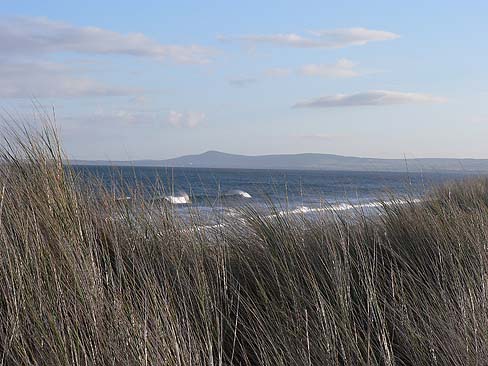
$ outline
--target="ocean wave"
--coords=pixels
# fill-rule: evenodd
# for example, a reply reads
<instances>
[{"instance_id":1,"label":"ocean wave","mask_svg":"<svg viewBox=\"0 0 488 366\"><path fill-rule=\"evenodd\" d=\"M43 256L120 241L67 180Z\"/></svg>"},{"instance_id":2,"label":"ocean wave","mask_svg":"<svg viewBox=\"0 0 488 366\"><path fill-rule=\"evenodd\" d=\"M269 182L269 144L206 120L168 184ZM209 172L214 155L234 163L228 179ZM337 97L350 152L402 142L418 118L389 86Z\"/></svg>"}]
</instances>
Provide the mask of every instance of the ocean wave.
<instances>
[{"instance_id":1,"label":"ocean wave","mask_svg":"<svg viewBox=\"0 0 488 366\"><path fill-rule=\"evenodd\" d=\"M171 195L163 196L163 199L171 203L172 204L186 204L191 203L191 201L187 193L182 192L177 195Z\"/></svg>"},{"instance_id":2,"label":"ocean wave","mask_svg":"<svg viewBox=\"0 0 488 366\"><path fill-rule=\"evenodd\" d=\"M343 202L330 205L326 207L315 207L299 206L293 209L280 211L276 214L266 215L265 218L273 218L278 216L291 215L300 215L325 212L335 212L346 211L356 209L370 209L381 208L387 206L411 204L416 204L422 202L422 199L417 198L415 199L394 199L386 201L376 201L364 203L355 203L357 204ZM198 231L203 230L221 229L228 225L228 223L219 222L214 224L200 225L187 229L190 230L194 230ZM228 216L233 216L233 220L239 221L245 224L245 218L240 216L237 211Z\"/></svg>"},{"instance_id":3,"label":"ocean wave","mask_svg":"<svg viewBox=\"0 0 488 366\"><path fill-rule=\"evenodd\" d=\"M237 189L233 189L226 192L221 196L226 197L237 197L248 198L252 198L252 197L248 192L241 190Z\"/></svg>"},{"instance_id":4,"label":"ocean wave","mask_svg":"<svg viewBox=\"0 0 488 366\"><path fill-rule=\"evenodd\" d=\"M376 201L364 203L355 203L357 204L343 202L329 205L324 207L314 207L300 206L293 209L287 210L283 210L278 213L279 215L300 214L304 214L316 212L336 212L352 210L357 209L369 209L380 208L386 206L397 205L401 205L409 203L417 203L421 202L421 199L413 199L409 200L397 199L386 201Z\"/></svg>"}]
</instances>

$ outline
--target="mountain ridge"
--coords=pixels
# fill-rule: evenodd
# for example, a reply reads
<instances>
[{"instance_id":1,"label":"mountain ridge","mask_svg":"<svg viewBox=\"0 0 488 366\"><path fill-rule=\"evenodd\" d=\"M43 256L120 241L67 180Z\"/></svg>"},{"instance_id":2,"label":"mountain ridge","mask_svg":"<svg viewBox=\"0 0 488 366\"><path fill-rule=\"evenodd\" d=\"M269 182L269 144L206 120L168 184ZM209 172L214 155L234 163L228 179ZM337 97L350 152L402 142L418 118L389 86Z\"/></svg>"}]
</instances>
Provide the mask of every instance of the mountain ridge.
<instances>
[{"instance_id":1,"label":"mountain ridge","mask_svg":"<svg viewBox=\"0 0 488 366\"><path fill-rule=\"evenodd\" d=\"M105 166L103 165L122 166L203 168L244 169L269 169L292 170L323 170L346 171L408 171L412 172L433 171L465 172L482 173L488 172L488 159L460 158L427 158L405 159L393 159L346 156L333 154L313 153L286 154L248 155L233 154L212 150L199 154L186 155L169 159L147 159L120 161L100 160L72 160L71 164L78 165Z\"/></svg>"}]
</instances>

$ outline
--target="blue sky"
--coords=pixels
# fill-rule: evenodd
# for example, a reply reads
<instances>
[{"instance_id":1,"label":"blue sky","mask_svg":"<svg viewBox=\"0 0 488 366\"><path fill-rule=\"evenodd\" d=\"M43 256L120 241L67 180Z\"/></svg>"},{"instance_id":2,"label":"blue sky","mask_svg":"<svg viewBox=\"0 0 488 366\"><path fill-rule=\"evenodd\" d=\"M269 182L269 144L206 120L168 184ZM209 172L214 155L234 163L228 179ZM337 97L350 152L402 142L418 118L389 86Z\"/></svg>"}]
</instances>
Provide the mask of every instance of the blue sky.
<instances>
[{"instance_id":1,"label":"blue sky","mask_svg":"<svg viewBox=\"0 0 488 366\"><path fill-rule=\"evenodd\" d=\"M260 2L198 1L163 2L103 1L64 2L58 1L4 1L0 5L0 107L31 117L33 97L48 109L54 106L65 149L71 158L92 159L159 159L212 150L248 154L317 152L376 157L488 157L488 48L486 44L488 3L481 1L367 1L275 1Z\"/></svg>"}]
</instances>

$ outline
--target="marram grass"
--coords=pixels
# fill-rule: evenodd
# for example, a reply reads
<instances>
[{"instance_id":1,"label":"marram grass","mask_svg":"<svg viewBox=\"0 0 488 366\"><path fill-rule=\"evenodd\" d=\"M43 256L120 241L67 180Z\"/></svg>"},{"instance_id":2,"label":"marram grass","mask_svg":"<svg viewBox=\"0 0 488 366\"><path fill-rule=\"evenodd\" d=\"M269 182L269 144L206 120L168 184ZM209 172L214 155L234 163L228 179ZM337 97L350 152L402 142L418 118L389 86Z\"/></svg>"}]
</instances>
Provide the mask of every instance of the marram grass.
<instances>
[{"instance_id":1,"label":"marram grass","mask_svg":"<svg viewBox=\"0 0 488 366\"><path fill-rule=\"evenodd\" d=\"M228 223L224 228L189 230L165 206L148 208L144 199L121 203L95 183L81 189L76 174L68 167L63 167L63 157L56 135L49 129L41 133L10 134L3 145L0 178L0 365L483 365L488 363L488 253L488 180L482 179L444 186L429 194L423 202L383 206L379 215L365 215L357 211L352 219L336 214L308 220L300 216L265 217L250 209L245 212L245 222Z\"/></svg>"}]
</instances>

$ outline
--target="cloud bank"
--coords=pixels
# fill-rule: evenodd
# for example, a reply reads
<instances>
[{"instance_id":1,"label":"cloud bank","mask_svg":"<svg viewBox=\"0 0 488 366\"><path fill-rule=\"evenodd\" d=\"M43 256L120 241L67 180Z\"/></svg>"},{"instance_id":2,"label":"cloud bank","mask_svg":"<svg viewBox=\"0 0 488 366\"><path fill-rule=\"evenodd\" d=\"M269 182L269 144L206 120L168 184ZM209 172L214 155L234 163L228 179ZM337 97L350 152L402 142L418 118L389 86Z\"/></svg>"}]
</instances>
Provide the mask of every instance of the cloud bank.
<instances>
[{"instance_id":1,"label":"cloud bank","mask_svg":"<svg viewBox=\"0 0 488 366\"><path fill-rule=\"evenodd\" d=\"M447 101L443 98L427 94L415 93L410 93L382 90L373 90L364 92L349 94L340 94L322 97L302 102L296 103L292 108L320 108L341 107L364 106L371 106L390 105L401 104L424 103L441 103Z\"/></svg>"},{"instance_id":2,"label":"cloud bank","mask_svg":"<svg viewBox=\"0 0 488 366\"><path fill-rule=\"evenodd\" d=\"M144 92L140 89L107 85L88 76L86 71L76 67L71 63L62 63L67 55L102 56L107 55L126 56L164 61L170 60L176 63L205 63L210 61L213 51L208 48L196 45L164 45L140 33L132 33L124 34L96 27L83 27L42 17L0 17L0 97L7 98L107 96L134 95Z\"/></svg>"},{"instance_id":3,"label":"cloud bank","mask_svg":"<svg viewBox=\"0 0 488 366\"><path fill-rule=\"evenodd\" d=\"M100 55L123 55L150 58L160 61L169 60L179 63L208 63L213 52L208 48L197 45L165 45L149 38L141 33L133 33L123 34L96 27L83 27L39 17L17 17L0 19L0 54L7 56L18 55L52 54L70 52L81 54Z\"/></svg>"},{"instance_id":4,"label":"cloud bank","mask_svg":"<svg viewBox=\"0 0 488 366\"><path fill-rule=\"evenodd\" d=\"M75 97L92 96L114 96L131 95L142 92L138 89L113 86L109 86L85 76L76 74L70 67L56 63L37 61L39 62L5 63L0 63L0 97L7 98Z\"/></svg>"},{"instance_id":5,"label":"cloud bank","mask_svg":"<svg viewBox=\"0 0 488 366\"><path fill-rule=\"evenodd\" d=\"M310 31L308 36L304 36L292 33L284 34L258 35L219 36L218 40L232 42L234 41L255 44L264 44L300 48L341 48L351 46L357 46L364 45L370 42L384 41L399 38L399 35L394 33L380 30L374 30L358 27L356 28L349 28L330 30Z\"/></svg>"}]
</instances>

